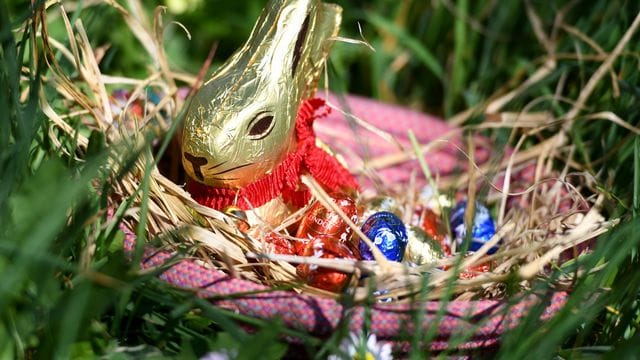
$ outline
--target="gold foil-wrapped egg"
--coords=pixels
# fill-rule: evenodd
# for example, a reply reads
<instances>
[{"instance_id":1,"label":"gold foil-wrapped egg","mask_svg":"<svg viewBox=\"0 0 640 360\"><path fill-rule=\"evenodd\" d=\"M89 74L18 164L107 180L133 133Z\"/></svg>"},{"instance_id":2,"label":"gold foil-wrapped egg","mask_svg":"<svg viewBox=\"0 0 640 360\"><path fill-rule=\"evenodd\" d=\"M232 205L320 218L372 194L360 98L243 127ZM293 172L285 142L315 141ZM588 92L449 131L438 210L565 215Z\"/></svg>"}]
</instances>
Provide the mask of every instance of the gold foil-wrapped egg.
<instances>
[{"instance_id":1,"label":"gold foil-wrapped egg","mask_svg":"<svg viewBox=\"0 0 640 360\"><path fill-rule=\"evenodd\" d=\"M439 242L430 237L427 233L418 227L414 226L408 226L407 228L408 244L405 251L404 261L406 261L420 265L434 262L443 257L444 255L442 248Z\"/></svg>"}]
</instances>

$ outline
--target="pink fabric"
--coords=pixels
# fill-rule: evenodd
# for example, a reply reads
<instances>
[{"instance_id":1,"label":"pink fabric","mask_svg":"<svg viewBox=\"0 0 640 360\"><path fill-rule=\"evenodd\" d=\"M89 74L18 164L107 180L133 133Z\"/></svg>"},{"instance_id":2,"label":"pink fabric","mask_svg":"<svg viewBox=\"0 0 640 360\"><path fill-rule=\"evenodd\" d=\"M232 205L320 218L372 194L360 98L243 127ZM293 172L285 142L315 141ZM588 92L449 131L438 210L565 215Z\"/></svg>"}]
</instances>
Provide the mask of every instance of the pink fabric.
<instances>
[{"instance_id":1,"label":"pink fabric","mask_svg":"<svg viewBox=\"0 0 640 360\"><path fill-rule=\"evenodd\" d=\"M361 168L363 159L371 159L399 153L405 148L413 152L408 136L409 128L413 131L420 144L425 145L437 139L447 140L438 151L425 154L425 158L431 172L435 174L449 174L457 170L464 170L467 165L467 160L455 146L465 149L461 144L459 132L438 118L394 105L386 104L366 98L351 95L344 97L331 94L327 97L318 92L319 97L325 97L328 103L347 113L365 121L393 137L396 143L355 123L353 119L336 110L325 118L316 121L315 128L318 137L329 145L338 153L343 156L351 168ZM418 180L421 184L424 180L417 160L408 160L395 166L376 171L386 183L397 184L407 183L413 171L418 171ZM489 153L486 146L478 146L475 150L476 161L482 163L488 159ZM477 139L482 142L482 138Z\"/></svg>"},{"instance_id":2,"label":"pink fabric","mask_svg":"<svg viewBox=\"0 0 640 360\"><path fill-rule=\"evenodd\" d=\"M335 300L298 294L292 291L273 291L265 286L244 280L233 278L218 270L205 268L191 260L181 260L160 274L160 278L173 286L195 290L199 296L210 299L213 304L261 319L280 318L288 327L303 330L318 336L328 336L339 324L348 314L350 327L352 331L362 330L365 319L365 310L361 305L347 310ZM502 301L491 300L471 301L455 301L447 303L444 316L437 325L437 337L430 345L432 350L443 350L449 347L448 340L452 335L469 332L474 334L458 348L471 349L497 346L501 333L516 326L518 322L539 299L530 296L511 308ZM412 128L423 145L453 129L439 119L402 108L358 97L348 96L340 107L395 136L403 146L410 147L405 130ZM337 151L345 155L351 166L358 166L355 156L349 156L351 149L353 154L364 158L367 153L374 157L395 152L398 148L376 136L357 127L352 127L347 119L336 110L330 116L315 123L317 134ZM392 341L399 350L406 349L408 344L402 340L414 331L414 315L412 310L423 307L425 315L420 325L424 330L437 321L436 313L443 304L434 300L422 303L408 304L378 304L373 306L370 315L371 331L382 341ZM455 170L459 163L457 150L450 144L440 151L426 156L433 172L448 173ZM403 184L417 167L417 161L409 161L399 166L382 171L380 175L390 182ZM147 247L141 266L145 269L159 267L172 257L170 253ZM555 293L541 318L548 319L566 302L567 293ZM135 235L128 229L122 228L126 235L125 250L130 255L135 245ZM481 161L488 159L488 152L478 149L476 158ZM328 101L335 105L341 104L338 98L330 96ZM459 138L453 137L452 144L459 143Z\"/></svg>"},{"instance_id":3,"label":"pink fabric","mask_svg":"<svg viewBox=\"0 0 640 360\"><path fill-rule=\"evenodd\" d=\"M335 300L299 294L291 291L272 291L269 287L244 280L233 278L220 271L203 267L190 260L182 260L159 275L161 279L174 286L195 291L201 297L211 299L213 304L252 317L264 319L280 318L287 327L305 331L317 336L327 336L335 330L345 315L350 317L349 327L353 331L361 331L365 320L365 309L361 306L353 307L347 315L343 306ZM469 339L458 347L462 349L482 348L495 345L503 332L516 326L518 322L539 299L530 296L511 308L501 301L493 300L467 301L453 301L448 303L444 314L437 326L437 337L430 345L433 351L448 349L448 339L455 334L472 334ZM414 311L421 306L426 312L420 325L424 331L438 320L436 314L443 304L437 301L428 301L421 304L375 304L370 311L370 330L381 341L401 341L396 344L398 348L403 348L402 339L415 331L414 318ZM144 270L161 266L172 257L170 253L147 248L141 266ZM541 318L548 319L566 302L567 294L563 292L554 293ZM135 235L127 229L122 229L125 233L125 249L129 254L133 251L135 244ZM220 297L230 297L224 300Z\"/></svg>"}]
</instances>

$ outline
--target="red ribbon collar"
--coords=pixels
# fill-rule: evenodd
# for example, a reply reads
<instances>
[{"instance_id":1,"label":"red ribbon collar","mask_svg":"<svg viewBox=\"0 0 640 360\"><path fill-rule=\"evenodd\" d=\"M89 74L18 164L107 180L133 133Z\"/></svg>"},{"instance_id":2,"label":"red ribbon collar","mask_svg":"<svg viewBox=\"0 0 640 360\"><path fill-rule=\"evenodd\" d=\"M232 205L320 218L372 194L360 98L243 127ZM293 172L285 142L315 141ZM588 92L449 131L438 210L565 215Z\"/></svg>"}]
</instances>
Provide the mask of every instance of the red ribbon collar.
<instances>
[{"instance_id":1,"label":"red ribbon collar","mask_svg":"<svg viewBox=\"0 0 640 360\"><path fill-rule=\"evenodd\" d=\"M202 184L191 179L187 180L187 189L198 203L221 211L232 204L244 210L260 206L281 195L285 201L297 207L302 207L310 200L310 194L307 188L300 186L300 175L306 173L312 176L329 191L337 191L343 188L357 189L358 185L354 177L332 156L315 144L316 137L312 126L315 119L323 117L329 114L331 109L325 105L325 100L313 98L303 102L298 110L295 127L297 142L296 150L289 155L270 173L241 189L218 188ZM323 112L316 114L317 110L322 108Z\"/></svg>"}]
</instances>

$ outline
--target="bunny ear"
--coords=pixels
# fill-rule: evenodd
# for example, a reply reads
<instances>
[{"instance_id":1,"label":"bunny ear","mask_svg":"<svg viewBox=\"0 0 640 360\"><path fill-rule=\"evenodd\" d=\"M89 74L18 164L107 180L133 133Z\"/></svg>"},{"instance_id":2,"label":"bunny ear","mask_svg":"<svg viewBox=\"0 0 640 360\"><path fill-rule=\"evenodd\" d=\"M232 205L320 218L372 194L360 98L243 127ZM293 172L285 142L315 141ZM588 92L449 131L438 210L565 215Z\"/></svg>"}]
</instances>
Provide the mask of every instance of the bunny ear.
<instances>
[{"instance_id":1,"label":"bunny ear","mask_svg":"<svg viewBox=\"0 0 640 360\"><path fill-rule=\"evenodd\" d=\"M292 64L292 77L295 76L301 56L303 51L303 47L309 30L310 16L312 15L308 14L307 15L298 34L294 49Z\"/></svg>"}]
</instances>

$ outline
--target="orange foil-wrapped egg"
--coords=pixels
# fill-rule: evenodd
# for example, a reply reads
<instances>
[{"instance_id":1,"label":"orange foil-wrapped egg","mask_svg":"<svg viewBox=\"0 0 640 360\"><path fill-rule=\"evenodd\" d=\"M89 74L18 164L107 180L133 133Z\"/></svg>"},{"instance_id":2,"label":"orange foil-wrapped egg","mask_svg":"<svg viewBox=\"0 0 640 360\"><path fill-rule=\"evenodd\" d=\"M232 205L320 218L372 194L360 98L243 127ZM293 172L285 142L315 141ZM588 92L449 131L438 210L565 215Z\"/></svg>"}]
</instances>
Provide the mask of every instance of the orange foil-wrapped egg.
<instances>
[{"instance_id":1,"label":"orange foil-wrapped egg","mask_svg":"<svg viewBox=\"0 0 640 360\"><path fill-rule=\"evenodd\" d=\"M450 257L451 253L450 242L446 234L446 230L439 216L429 209L425 209L422 213L421 220L421 227L430 237L439 242L445 255Z\"/></svg>"},{"instance_id":2,"label":"orange foil-wrapped egg","mask_svg":"<svg viewBox=\"0 0 640 360\"><path fill-rule=\"evenodd\" d=\"M271 252L276 254L291 255L295 255L295 249L293 243L289 240L277 233L272 232L265 235L264 239L267 244L267 246L271 251Z\"/></svg>"},{"instance_id":3,"label":"orange foil-wrapped egg","mask_svg":"<svg viewBox=\"0 0 640 360\"><path fill-rule=\"evenodd\" d=\"M316 202L308 211L304 216L300 223L296 236L300 240L295 243L296 254L301 255L309 241L321 237L330 237L345 243L349 242L352 231L346 222L335 212L326 208L320 202ZM358 218L358 214L357 207L353 199L346 195L342 194L338 195L333 195L332 197L341 210L355 223Z\"/></svg>"},{"instance_id":4,"label":"orange foil-wrapped egg","mask_svg":"<svg viewBox=\"0 0 640 360\"><path fill-rule=\"evenodd\" d=\"M349 274L343 273L336 270L321 267L317 265L302 264L297 267L297 274L310 285L322 289L333 292L340 292L349 281ZM302 254L304 256L328 259L337 258L356 259L356 257L347 245L335 238L325 236L317 238L308 242Z\"/></svg>"}]
</instances>

